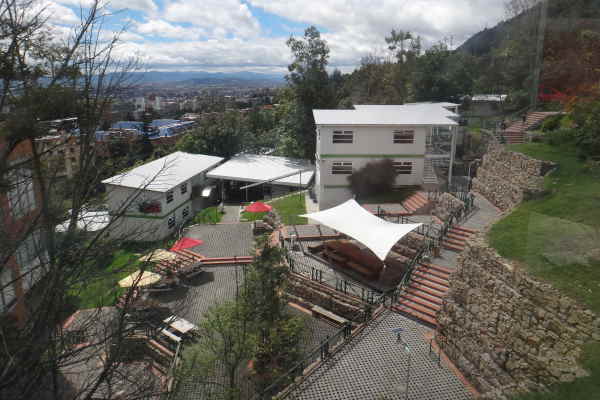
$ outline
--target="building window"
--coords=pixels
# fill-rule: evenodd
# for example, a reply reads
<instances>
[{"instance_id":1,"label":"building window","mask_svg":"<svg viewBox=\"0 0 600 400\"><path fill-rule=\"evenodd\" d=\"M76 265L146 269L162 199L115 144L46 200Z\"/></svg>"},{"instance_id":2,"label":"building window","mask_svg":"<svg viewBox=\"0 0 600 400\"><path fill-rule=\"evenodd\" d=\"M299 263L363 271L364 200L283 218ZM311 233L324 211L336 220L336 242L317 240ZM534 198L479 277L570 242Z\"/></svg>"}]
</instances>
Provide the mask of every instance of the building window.
<instances>
[{"instance_id":1,"label":"building window","mask_svg":"<svg viewBox=\"0 0 600 400\"><path fill-rule=\"evenodd\" d=\"M186 181L185 183L183 183L180 187L181 193L182 195L187 193L188 189L188 185Z\"/></svg>"},{"instance_id":2,"label":"building window","mask_svg":"<svg viewBox=\"0 0 600 400\"><path fill-rule=\"evenodd\" d=\"M175 214L174 214L168 218L168 228L171 229L175 226L176 221Z\"/></svg>"},{"instance_id":3,"label":"building window","mask_svg":"<svg viewBox=\"0 0 600 400\"><path fill-rule=\"evenodd\" d=\"M353 143L353 131L345 131L335 130L337 131L333 131L333 143L349 143L349 144Z\"/></svg>"},{"instance_id":4,"label":"building window","mask_svg":"<svg viewBox=\"0 0 600 400\"><path fill-rule=\"evenodd\" d=\"M353 171L352 162L333 162L332 164L332 168L331 173L334 174L352 174Z\"/></svg>"},{"instance_id":5,"label":"building window","mask_svg":"<svg viewBox=\"0 0 600 400\"><path fill-rule=\"evenodd\" d=\"M414 143L414 131L412 130L395 130L393 133L393 143L397 143L410 144Z\"/></svg>"},{"instance_id":6,"label":"building window","mask_svg":"<svg viewBox=\"0 0 600 400\"><path fill-rule=\"evenodd\" d=\"M7 194L8 195L9 205L13 215L16 217L20 217L35 209L36 205L34 187L31 171L22 168L11 171L9 181L10 179L10 188Z\"/></svg>"},{"instance_id":7,"label":"building window","mask_svg":"<svg viewBox=\"0 0 600 400\"><path fill-rule=\"evenodd\" d=\"M412 174L412 162L393 162L393 165L397 173L400 175L408 174L408 175Z\"/></svg>"},{"instance_id":8,"label":"building window","mask_svg":"<svg viewBox=\"0 0 600 400\"><path fill-rule=\"evenodd\" d=\"M174 195L173 190L170 190L166 192L166 202L167 204L173 201Z\"/></svg>"},{"instance_id":9,"label":"building window","mask_svg":"<svg viewBox=\"0 0 600 400\"><path fill-rule=\"evenodd\" d=\"M182 218L185 219L188 217L189 213L189 206L187 206L183 208L182 213Z\"/></svg>"},{"instance_id":10,"label":"building window","mask_svg":"<svg viewBox=\"0 0 600 400\"><path fill-rule=\"evenodd\" d=\"M41 236L39 231L36 231L23 240L20 244L15 253L17 262L19 266L23 289L27 291L41 279L44 274L40 259L43 258L44 251L41 245Z\"/></svg>"}]
</instances>

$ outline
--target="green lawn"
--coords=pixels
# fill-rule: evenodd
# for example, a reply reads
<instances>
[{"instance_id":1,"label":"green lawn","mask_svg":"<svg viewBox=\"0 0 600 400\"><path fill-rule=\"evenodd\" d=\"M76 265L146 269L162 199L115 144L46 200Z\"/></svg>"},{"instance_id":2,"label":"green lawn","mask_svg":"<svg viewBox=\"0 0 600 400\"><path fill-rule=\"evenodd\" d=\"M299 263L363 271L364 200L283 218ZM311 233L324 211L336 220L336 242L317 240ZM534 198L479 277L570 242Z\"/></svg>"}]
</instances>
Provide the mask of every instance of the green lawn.
<instances>
[{"instance_id":1,"label":"green lawn","mask_svg":"<svg viewBox=\"0 0 600 400\"><path fill-rule=\"evenodd\" d=\"M118 297L126 290L118 286L118 281L122 279L138 269L140 263L138 259L140 256L126 250L119 250L113 254L111 265L104 271L99 272L97 277L78 289L72 292L77 308L82 309L113 305Z\"/></svg>"},{"instance_id":2,"label":"green lawn","mask_svg":"<svg viewBox=\"0 0 600 400\"><path fill-rule=\"evenodd\" d=\"M244 211L241 213L240 220L243 221L251 221L262 220L267 213L268 212L248 212Z\"/></svg>"},{"instance_id":3,"label":"green lawn","mask_svg":"<svg viewBox=\"0 0 600 400\"><path fill-rule=\"evenodd\" d=\"M307 224L307 219L299 216L306 213L305 193L300 193L277 200L270 203L276 210L281 218L284 225L298 225Z\"/></svg>"},{"instance_id":4,"label":"green lawn","mask_svg":"<svg viewBox=\"0 0 600 400\"><path fill-rule=\"evenodd\" d=\"M212 207L208 207L202 210L196 214L193 220L193 224L212 224L219 223L225 213L218 211L218 207L214 206Z\"/></svg>"},{"instance_id":5,"label":"green lawn","mask_svg":"<svg viewBox=\"0 0 600 400\"><path fill-rule=\"evenodd\" d=\"M545 184L548 194L540 199L525 201L508 216L493 226L489 234L490 242L504 257L515 260L535 276L551 283L557 288L586 305L596 312L600 312L600 209L600 180L597 174L588 171L583 163L575 157L575 148L569 145L553 146L543 143L522 144L510 147L536 158L558 162L560 168L546 178ZM579 379L575 382L557 385L551 393L526 395L518 398L524 400L592 399L598 398L600 391L600 343L589 344L586 352L585 365L593 373L590 378Z\"/></svg>"},{"instance_id":6,"label":"green lawn","mask_svg":"<svg viewBox=\"0 0 600 400\"><path fill-rule=\"evenodd\" d=\"M275 209L281 218L283 225L298 225L307 224L307 219L299 216L306 213L305 195L304 193L300 193L267 203ZM251 221L262 220L267 213L265 212L255 213L245 212L245 211L241 213L241 221Z\"/></svg>"}]
</instances>

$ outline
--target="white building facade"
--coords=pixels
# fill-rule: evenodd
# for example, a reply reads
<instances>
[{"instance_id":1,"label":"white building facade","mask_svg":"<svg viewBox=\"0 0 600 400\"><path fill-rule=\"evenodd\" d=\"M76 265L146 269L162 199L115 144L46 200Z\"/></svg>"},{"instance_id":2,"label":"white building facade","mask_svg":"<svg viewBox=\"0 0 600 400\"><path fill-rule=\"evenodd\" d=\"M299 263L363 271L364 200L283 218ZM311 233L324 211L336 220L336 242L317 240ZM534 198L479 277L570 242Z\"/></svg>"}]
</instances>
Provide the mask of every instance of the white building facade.
<instances>
[{"instance_id":1,"label":"white building facade","mask_svg":"<svg viewBox=\"0 0 600 400\"><path fill-rule=\"evenodd\" d=\"M141 241L150 241L161 240L173 233L203 207L200 197L203 188L210 184L205 174L224 160L219 157L176 152L167 156L103 181L107 189L107 203L111 216L114 220L110 227L111 235L115 235L124 240Z\"/></svg>"},{"instance_id":2,"label":"white building facade","mask_svg":"<svg viewBox=\"0 0 600 400\"><path fill-rule=\"evenodd\" d=\"M458 124L451 118L455 115L444 106L422 105L390 106L356 106L354 110L314 110L317 140L316 153L316 168L315 193L321 210L336 206L353 197L348 180L350 175L370 162L385 159L391 159L398 174L395 183L396 187L421 185L423 181L427 142L433 131L441 126L452 128Z\"/></svg>"}]
</instances>

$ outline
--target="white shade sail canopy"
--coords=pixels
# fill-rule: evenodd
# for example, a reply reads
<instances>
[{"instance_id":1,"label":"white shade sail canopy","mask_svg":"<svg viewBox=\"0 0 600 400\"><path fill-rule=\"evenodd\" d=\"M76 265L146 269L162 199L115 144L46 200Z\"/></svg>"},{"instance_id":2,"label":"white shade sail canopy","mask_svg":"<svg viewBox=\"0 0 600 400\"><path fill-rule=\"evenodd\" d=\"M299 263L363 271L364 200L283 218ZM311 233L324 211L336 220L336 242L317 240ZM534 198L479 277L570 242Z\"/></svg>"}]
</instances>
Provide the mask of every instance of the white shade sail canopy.
<instances>
[{"instance_id":1,"label":"white shade sail canopy","mask_svg":"<svg viewBox=\"0 0 600 400\"><path fill-rule=\"evenodd\" d=\"M306 214L301 216L311 219L347 235L368 247L380 260L384 261L390 251L396 243L414 229L418 228L421 224L398 224L389 222L375 216L366 210L354 200L349 200L338 206L322 211L310 214Z\"/></svg>"}]
</instances>

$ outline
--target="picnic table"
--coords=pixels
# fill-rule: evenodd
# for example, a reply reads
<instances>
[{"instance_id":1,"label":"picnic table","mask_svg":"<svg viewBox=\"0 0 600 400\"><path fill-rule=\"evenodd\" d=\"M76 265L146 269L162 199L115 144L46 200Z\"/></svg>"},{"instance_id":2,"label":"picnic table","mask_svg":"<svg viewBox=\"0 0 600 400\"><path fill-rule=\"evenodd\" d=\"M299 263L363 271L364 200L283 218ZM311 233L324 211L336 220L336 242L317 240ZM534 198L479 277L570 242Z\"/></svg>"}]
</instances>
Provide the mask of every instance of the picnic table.
<instances>
[{"instance_id":1,"label":"picnic table","mask_svg":"<svg viewBox=\"0 0 600 400\"><path fill-rule=\"evenodd\" d=\"M193 330L198 330L198 327L194 324L180 317L173 315L163 320L167 325L180 333L185 334Z\"/></svg>"}]
</instances>

